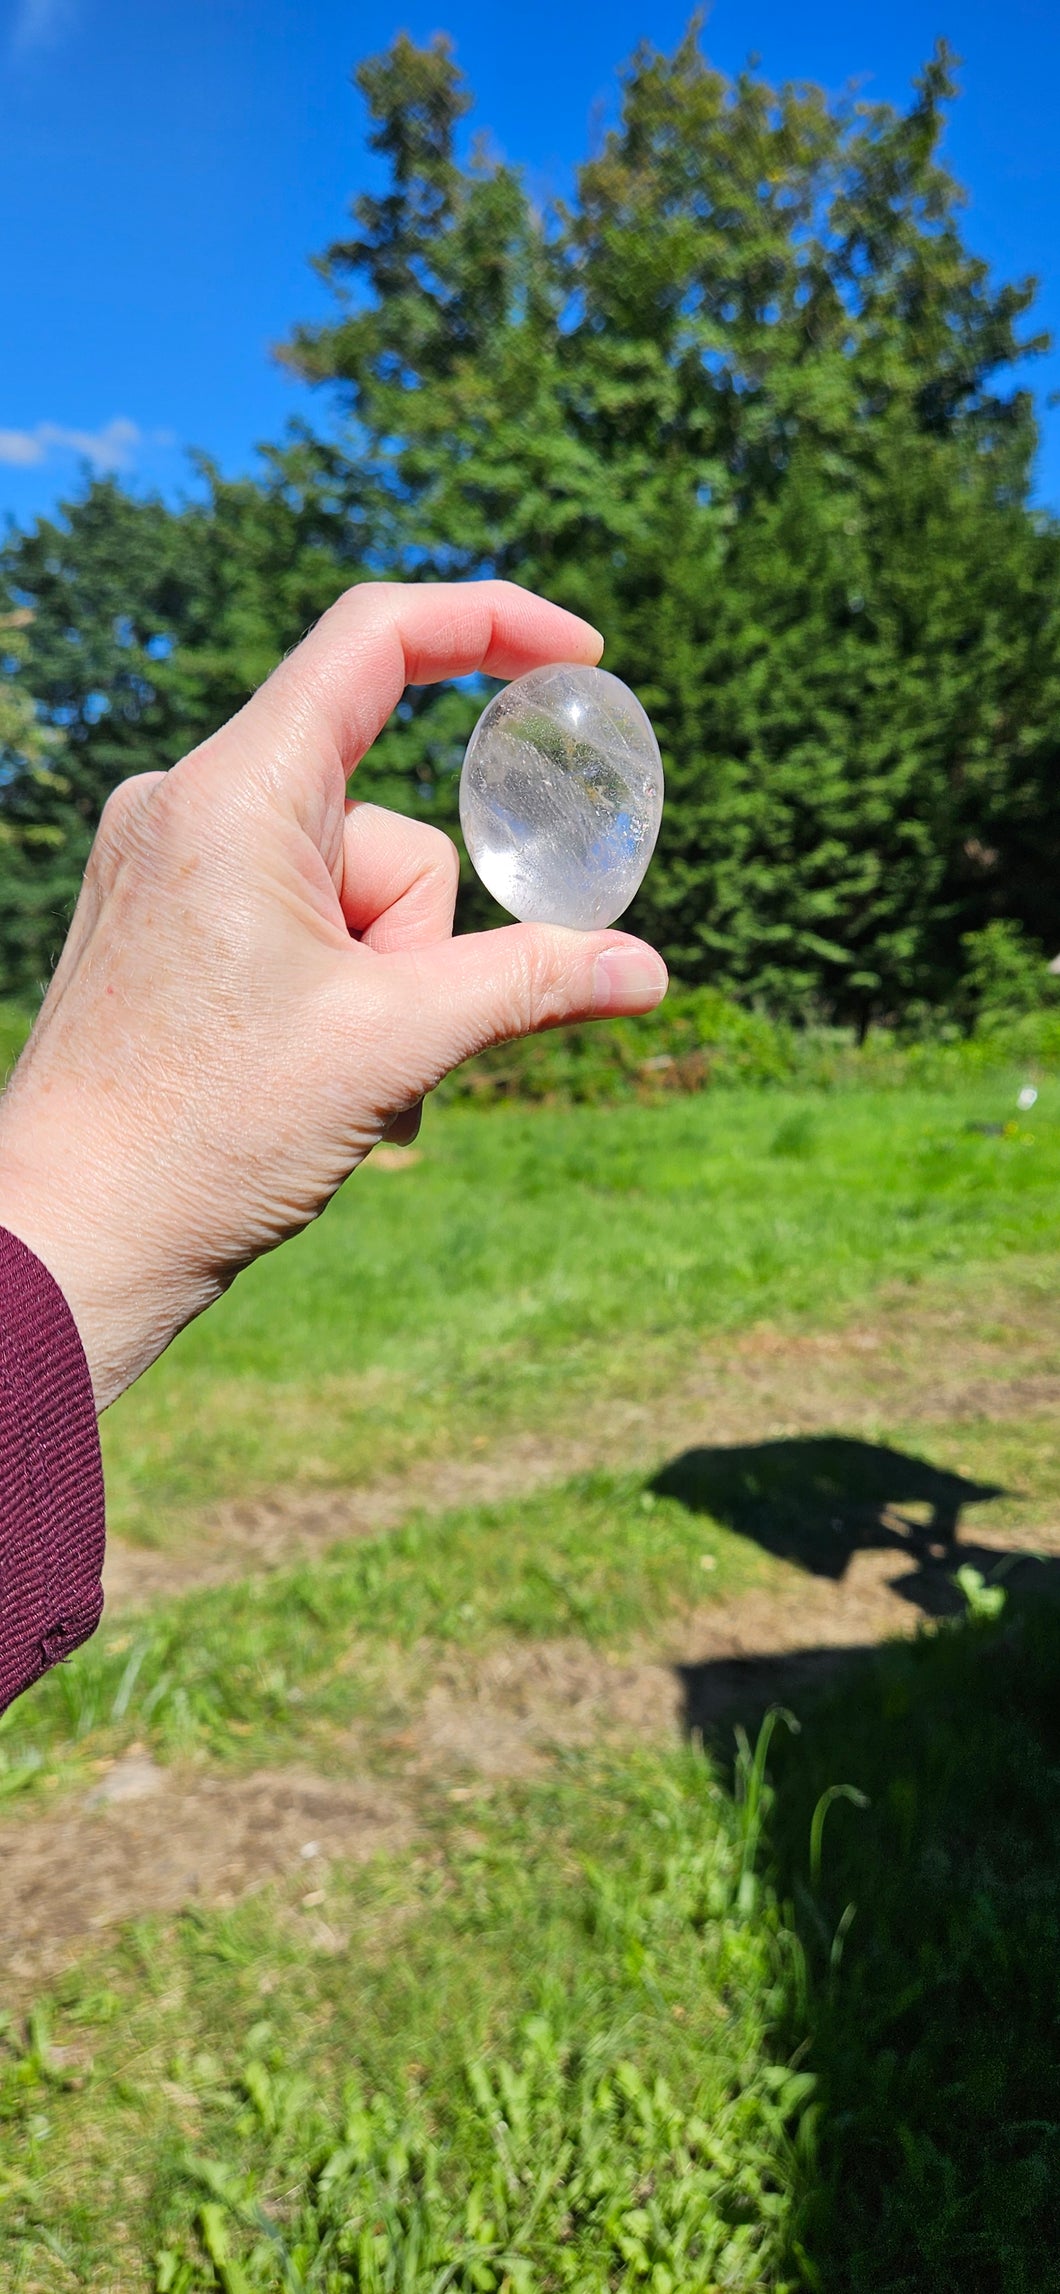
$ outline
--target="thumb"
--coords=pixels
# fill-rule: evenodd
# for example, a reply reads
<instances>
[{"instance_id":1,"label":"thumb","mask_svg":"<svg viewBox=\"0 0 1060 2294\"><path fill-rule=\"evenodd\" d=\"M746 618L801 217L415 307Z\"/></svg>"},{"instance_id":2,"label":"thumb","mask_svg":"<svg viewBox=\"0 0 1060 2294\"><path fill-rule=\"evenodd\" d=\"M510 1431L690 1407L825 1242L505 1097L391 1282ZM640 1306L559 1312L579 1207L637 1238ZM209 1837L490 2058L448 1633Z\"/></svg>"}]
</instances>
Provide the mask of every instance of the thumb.
<instances>
[{"instance_id":1,"label":"thumb","mask_svg":"<svg viewBox=\"0 0 1060 2294\"><path fill-rule=\"evenodd\" d=\"M589 933L544 925L516 925L481 934L467 935L386 959L392 971L391 992L399 1006L412 1067L419 1064L426 1089L466 1058L494 1044L574 1021L648 1013L664 998L668 982L664 962L648 945L627 935L611 932Z\"/></svg>"}]
</instances>

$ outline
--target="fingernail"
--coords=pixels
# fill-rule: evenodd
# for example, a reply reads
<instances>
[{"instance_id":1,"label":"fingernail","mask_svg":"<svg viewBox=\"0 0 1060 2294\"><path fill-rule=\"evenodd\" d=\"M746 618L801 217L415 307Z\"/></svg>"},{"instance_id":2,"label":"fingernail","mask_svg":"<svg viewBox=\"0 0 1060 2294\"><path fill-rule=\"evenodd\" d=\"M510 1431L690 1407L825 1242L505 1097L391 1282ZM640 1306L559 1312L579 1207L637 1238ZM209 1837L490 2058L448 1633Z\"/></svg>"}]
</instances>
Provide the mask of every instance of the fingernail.
<instances>
[{"instance_id":1,"label":"fingernail","mask_svg":"<svg viewBox=\"0 0 1060 2294\"><path fill-rule=\"evenodd\" d=\"M667 992L668 976L663 962L648 949L616 946L605 951L597 958L594 979L594 1007L597 1013L632 1014L647 1012L655 1007Z\"/></svg>"}]
</instances>

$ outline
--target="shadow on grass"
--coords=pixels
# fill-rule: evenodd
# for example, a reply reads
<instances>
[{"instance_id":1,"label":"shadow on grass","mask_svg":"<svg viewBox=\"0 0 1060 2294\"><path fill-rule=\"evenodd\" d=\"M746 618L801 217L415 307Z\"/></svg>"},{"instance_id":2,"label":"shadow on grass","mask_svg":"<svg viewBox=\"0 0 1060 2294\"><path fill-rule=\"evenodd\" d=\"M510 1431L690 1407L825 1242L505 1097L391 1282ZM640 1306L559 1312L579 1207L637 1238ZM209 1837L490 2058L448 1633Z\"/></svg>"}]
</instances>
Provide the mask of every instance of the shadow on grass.
<instances>
[{"instance_id":1,"label":"shadow on grass","mask_svg":"<svg viewBox=\"0 0 1060 2294\"><path fill-rule=\"evenodd\" d=\"M909 1641L868 1648L823 1648L682 1667L686 1725L731 1760L734 1721L753 1731L771 1704L786 1707L800 1722L798 1735L778 1727L772 1741L769 1827L778 1895L789 1907L805 1951L809 1997L791 2001L787 2041L818 2079L817 2172L799 2221L799 2284L823 2294L1060 2294L1060 1565L1025 1553L1004 1562L1005 1609L993 1621L968 1616L952 1575L960 1563L997 1575L997 1552L958 1539L961 1507L1001 1493L881 1447L838 1438L687 1452L654 1485L811 1570L839 1578L858 1547L886 1547L908 1565L897 1587L940 1624ZM852 1785L867 1807L832 1792Z\"/></svg>"},{"instance_id":2,"label":"shadow on grass","mask_svg":"<svg viewBox=\"0 0 1060 2294\"><path fill-rule=\"evenodd\" d=\"M740 1446L690 1449L661 1469L651 1485L656 1494L667 1496L757 1542L764 1550L838 1583L857 1550L891 1551L901 1566L890 1588L931 1619L959 1618L967 1605L955 1573L963 1565L1017 1593L1060 1593L1060 1562L1028 1551L1005 1553L960 1536L961 1509L1006 1494L1001 1485L971 1479L888 1447L844 1436L811 1436ZM686 1732L708 1735L731 1716L752 1727L771 1705L825 1689L874 1655L874 1646L840 1645L711 1660L679 1666Z\"/></svg>"},{"instance_id":3,"label":"shadow on grass","mask_svg":"<svg viewBox=\"0 0 1060 2294\"><path fill-rule=\"evenodd\" d=\"M843 2294L1051 2294L1060 2282L1060 1605L1022 1590L995 1625L970 1621L863 1655L823 1697L806 1680L795 1702L802 1733L775 1745L771 1831L780 1895L792 1904L810 1968L809 2065L820 2080L819 2179L801 2233L812 2267L806 2282ZM867 1809L836 1799L826 1810L819 1872L810 1872L813 1815L832 1786L851 1784L868 1797ZM791 2029L806 2033L804 2008Z\"/></svg>"},{"instance_id":4,"label":"shadow on grass","mask_svg":"<svg viewBox=\"0 0 1060 2294\"><path fill-rule=\"evenodd\" d=\"M887 1447L844 1436L807 1436L739 1446L689 1449L661 1469L651 1485L656 1494L676 1499L690 1510L704 1513L771 1552L819 1576L842 1579L855 1550L891 1550L914 1563L907 1596L937 1615L940 1585L953 1570L962 1508L1006 1494L1000 1485L976 1481ZM975 1560L964 1548L958 1558Z\"/></svg>"}]
</instances>

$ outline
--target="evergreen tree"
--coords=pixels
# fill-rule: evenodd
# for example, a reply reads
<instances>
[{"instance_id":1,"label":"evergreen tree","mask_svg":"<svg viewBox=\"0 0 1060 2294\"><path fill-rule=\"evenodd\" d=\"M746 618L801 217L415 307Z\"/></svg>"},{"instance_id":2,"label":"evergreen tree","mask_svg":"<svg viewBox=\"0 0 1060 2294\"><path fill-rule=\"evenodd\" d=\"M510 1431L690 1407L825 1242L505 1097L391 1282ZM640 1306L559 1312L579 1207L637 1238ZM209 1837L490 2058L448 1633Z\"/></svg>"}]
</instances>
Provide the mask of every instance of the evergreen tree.
<instances>
[{"instance_id":1,"label":"evergreen tree","mask_svg":"<svg viewBox=\"0 0 1060 2294\"><path fill-rule=\"evenodd\" d=\"M419 571L513 574L585 612L608 632L608 664L632 683L657 723L668 772L668 803L658 858L631 920L658 939L675 968L800 1011L813 1001L855 1018L946 992L961 962L960 936L1012 899L1031 907L1029 821L1040 822L1056 654L1057 534L1036 529L1025 505L1035 430L1027 394L1003 387L1007 368L1042 341L1019 337L1032 286L994 286L960 235L958 193L938 158L951 66L941 49L920 77L910 110L830 104L819 90L727 79L704 60L694 26L671 58L642 48L624 78L620 121L579 173L570 205L539 215L515 171L479 148L462 164L456 138L470 101L444 40L422 50L403 38L356 74L392 188L354 203L355 233L329 247L319 267L346 305L335 322L295 331L285 355L302 375L337 392L363 462L390 508L396 559ZM431 704L417 712L405 756L450 755ZM1038 724L1044 753L1031 769L1027 728Z\"/></svg>"},{"instance_id":2,"label":"evergreen tree","mask_svg":"<svg viewBox=\"0 0 1060 2294\"><path fill-rule=\"evenodd\" d=\"M953 77L943 49L925 67L908 110L832 102L812 86L772 88L750 71L730 81L705 61L695 24L670 57L644 46L623 75L618 121L577 174L570 201L542 214L513 166L461 139L471 100L444 38L422 49L403 36L356 72L388 187L354 202L351 230L318 263L341 307L328 324L296 330L282 355L328 392L341 420L333 436L293 433L252 479L230 484L203 463L201 498L175 511L103 480L0 552L0 602L10 639L0 651L0 960L9 988L46 975L102 801L124 774L170 762L230 714L343 584L366 574L512 576L585 613L608 633L607 665L634 685L658 728L669 783L660 849L629 921L659 942L675 970L797 1015L818 1008L858 1021L955 996L971 936L1003 918L1050 944L1060 841L1060 533L1027 507L1035 434L1030 401L1007 374L1042 338L1020 336L1032 285L995 285L962 238L959 194L938 156ZM409 692L358 780L358 792L456 828L456 772L485 689ZM465 868L463 923L497 915Z\"/></svg>"},{"instance_id":3,"label":"evergreen tree","mask_svg":"<svg viewBox=\"0 0 1060 2294\"><path fill-rule=\"evenodd\" d=\"M91 482L82 496L10 543L0 559L0 573L24 634L17 658L9 648L0 694L19 712L21 735L8 735L6 780L0 799L0 959L8 992L45 980L61 941L99 812L115 784L130 774L171 765L236 711L342 587L360 573L368 513L356 478L329 450L297 440L267 457L263 481L225 482L207 462L200 464L206 498L177 510L129 495L111 478ZM34 744L61 738L61 766L44 770Z\"/></svg>"},{"instance_id":4,"label":"evergreen tree","mask_svg":"<svg viewBox=\"0 0 1060 2294\"><path fill-rule=\"evenodd\" d=\"M58 727L47 724L25 681L33 613L25 605L0 613L0 790L4 800L0 809L0 980L8 985L26 985L26 950L40 947L42 920L47 935L50 911L56 899L64 911L74 902L85 846L76 837L71 851L71 785L64 768L64 739Z\"/></svg>"}]
</instances>

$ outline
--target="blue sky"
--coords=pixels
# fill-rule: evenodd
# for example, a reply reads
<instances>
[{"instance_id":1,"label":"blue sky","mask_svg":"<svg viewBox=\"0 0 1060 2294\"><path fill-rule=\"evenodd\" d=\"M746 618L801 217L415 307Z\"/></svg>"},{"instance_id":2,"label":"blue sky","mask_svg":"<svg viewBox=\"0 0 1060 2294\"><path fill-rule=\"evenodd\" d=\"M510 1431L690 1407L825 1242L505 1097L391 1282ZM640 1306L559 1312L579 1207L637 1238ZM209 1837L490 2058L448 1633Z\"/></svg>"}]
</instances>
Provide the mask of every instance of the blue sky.
<instances>
[{"instance_id":1,"label":"blue sky","mask_svg":"<svg viewBox=\"0 0 1060 2294\"><path fill-rule=\"evenodd\" d=\"M346 200L370 178L349 67L404 28L418 39L448 29L479 100L475 120L543 191L559 191L614 101L614 68L645 33L664 47L678 39L690 9L666 0L434 0L398 7L380 0L0 0L0 201L5 219L0 371L0 509L26 521L76 484L80 456L173 494L185 484L184 447L203 446L231 473L251 466L255 441L278 435L293 412L326 413L270 362L270 347L293 322L327 308L307 258L341 230ZM731 71L756 53L770 78L799 77L896 101L940 33L965 60L946 156L970 195L967 236L1001 276L1039 274L1039 321L1060 334L1057 246L1060 209L1060 7L1043 0L901 0L856 8L842 0L716 0L705 42L714 60ZM1060 509L1060 414L1043 403L1060 385L1060 352L1028 372L1043 405L1038 497Z\"/></svg>"}]
</instances>

